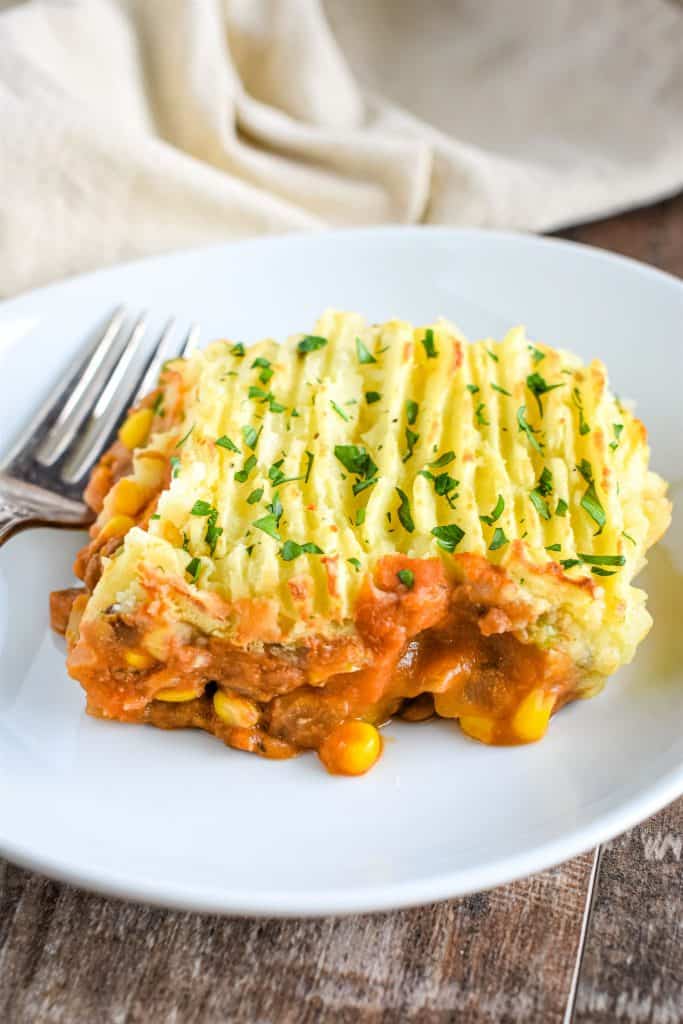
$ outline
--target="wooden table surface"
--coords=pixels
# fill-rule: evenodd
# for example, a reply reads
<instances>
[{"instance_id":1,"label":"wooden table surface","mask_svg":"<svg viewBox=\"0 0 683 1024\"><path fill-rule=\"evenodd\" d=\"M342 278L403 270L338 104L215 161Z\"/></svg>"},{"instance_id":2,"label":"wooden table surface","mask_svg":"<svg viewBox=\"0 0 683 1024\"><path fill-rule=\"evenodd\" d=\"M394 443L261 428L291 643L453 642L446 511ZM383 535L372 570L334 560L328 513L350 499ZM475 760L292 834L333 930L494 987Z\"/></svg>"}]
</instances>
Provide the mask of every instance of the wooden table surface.
<instances>
[{"instance_id":1,"label":"wooden table surface","mask_svg":"<svg viewBox=\"0 0 683 1024\"><path fill-rule=\"evenodd\" d=\"M683 798L619 839L542 874L492 891L423 908L380 915L301 921L231 919L157 910L87 894L0 861L0 1022L15 1024L38 1021L97 1024L236 1021L293 1024L312 1022L543 1022L622 1022L668 1024L683 1021ZM564 232L563 236L627 254L683 277L683 196L650 207Z\"/></svg>"}]
</instances>

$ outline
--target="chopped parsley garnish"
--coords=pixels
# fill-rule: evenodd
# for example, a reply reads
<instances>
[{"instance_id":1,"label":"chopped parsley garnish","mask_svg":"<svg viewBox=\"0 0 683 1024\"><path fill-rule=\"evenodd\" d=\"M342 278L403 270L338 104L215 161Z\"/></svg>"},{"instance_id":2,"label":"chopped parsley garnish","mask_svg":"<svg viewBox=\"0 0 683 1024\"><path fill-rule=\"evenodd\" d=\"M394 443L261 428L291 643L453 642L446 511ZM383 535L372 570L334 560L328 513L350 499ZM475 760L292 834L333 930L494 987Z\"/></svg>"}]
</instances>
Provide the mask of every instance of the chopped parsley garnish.
<instances>
[{"instance_id":1,"label":"chopped parsley garnish","mask_svg":"<svg viewBox=\"0 0 683 1024\"><path fill-rule=\"evenodd\" d=\"M299 476L287 477L281 468L284 462L284 458L281 458L274 463L268 470L268 477L273 486L276 487L283 484L304 479L304 476Z\"/></svg>"},{"instance_id":2,"label":"chopped parsley garnish","mask_svg":"<svg viewBox=\"0 0 683 1024\"><path fill-rule=\"evenodd\" d=\"M579 432L582 436L590 432L591 428L584 418L583 404L580 392L578 388L574 388L572 391L572 401L579 413Z\"/></svg>"},{"instance_id":3,"label":"chopped parsley garnish","mask_svg":"<svg viewBox=\"0 0 683 1024\"><path fill-rule=\"evenodd\" d=\"M491 383L491 388L495 391L503 395L508 397L512 397L510 392L492 382Z\"/></svg>"},{"instance_id":4,"label":"chopped parsley garnish","mask_svg":"<svg viewBox=\"0 0 683 1024\"><path fill-rule=\"evenodd\" d=\"M379 392L373 391L365 392L365 397L367 404L373 404L381 400L382 396Z\"/></svg>"},{"instance_id":5,"label":"chopped parsley garnish","mask_svg":"<svg viewBox=\"0 0 683 1024\"><path fill-rule=\"evenodd\" d=\"M430 328L425 331L425 337L421 340L421 344L423 345L427 358L436 358L439 354L435 347L434 334L433 329Z\"/></svg>"},{"instance_id":6,"label":"chopped parsley garnish","mask_svg":"<svg viewBox=\"0 0 683 1024\"><path fill-rule=\"evenodd\" d=\"M307 450L304 454L307 460L307 464L304 475L304 483L307 484L309 480L314 459L314 453Z\"/></svg>"},{"instance_id":7,"label":"chopped parsley garnish","mask_svg":"<svg viewBox=\"0 0 683 1024\"><path fill-rule=\"evenodd\" d=\"M521 405L517 411L517 420L519 430L525 433L529 442L538 453L542 455L542 446L535 436L538 431L529 424L526 419L526 405Z\"/></svg>"},{"instance_id":8,"label":"chopped parsley garnish","mask_svg":"<svg viewBox=\"0 0 683 1024\"><path fill-rule=\"evenodd\" d=\"M576 467L577 470L584 479L586 483L591 483L593 478L591 463L584 458Z\"/></svg>"},{"instance_id":9,"label":"chopped parsley garnish","mask_svg":"<svg viewBox=\"0 0 683 1024\"><path fill-rule=\"evenodd\" d=\"M356 496L361 493L368 488L375 485L379 479L376 477L365 480L360 480L355 483L352 488L352 492Z\"/></svg>"},{"instance_id":10,"label":"chopped parsley garnish","mask_svg":"<svg viewBox=\"0 0 683 1024\"><path fill-rule=\"evenodd\" d=\"M445 496L448 498L449 494L459 485L459 481L451 476L447 471L432 477L434 485L435 493L440 496Z\"/></svg>"},{"instance_id":11,"label":"chopped parsley garnish","mask_svg":"<svg viewBox=\"0 0 683 1024\"><path fill-rule=\"evenodd\" d=\"M210 549L212 555L214 554L217 542L223 532L223 528L216 526L218 514L217 510L213 508L208 516L207 527L205 538L206 542Z\"/></svg>"},{"instance_id":12,"label":"chopped parsley garnish","mask_svg":"<svg viewBox=\"0 0 683 1024\"><path fill-rule=\"evenodd\" d=\"M402 569L397 572L397 577L403 585L410 589L414 586L414 572L409 569Z\"/></svg>"},{"instance_id":13,"label":"chopped parsley garnish","mask_svg":"<svg viewBox=\"0 0 683 1024\"><path fill-rule=\"evenodd\" d=\"M173 455L175 456L171 456L169 461L172 472L172 477L175 478L177 477L180 471L180 457Z\"/></svg>"},{"instance_id":14,"label":"chopped parsley garnish","mask_svg":"<svg viewBox=\"0 0 683 1024\"><path fill-rule=\"evenodd\" d=\"M215 445L225 449L232 452L240 453L240 449L236 445L227 435L223 435L215 441Z\"/></svg>"},{"instance_id":15,"label":"chopped parsley garnish","mask_svg":"<svg viewBox=\"0 0 683 1024\"><path fill-rule=\"evenodd\" d=\"M509 542L502 528L496 526L489 549L491 551L497 550L505 545Z\"/></svg>"},{"instance_id":16,"label":"chopped parsley garnish","mask_svg":"<svg viewBox=\"0 0 683 1024\"><path fill-rule=\"evenodd\" d=\"M544 467L536 486L529 494L531 500L538 513L543 519L548 520L552 517L546 497L552 492L553 480L551 471L546 467Z\"/></svg>"},{"instance_id":17,"label":"chopped parsley garnish","mask_svg":"<svg viewBox=\"0 0 683 1024\"><path fill-rule=\"evenodd\" d=\"M624 428L624 424L620 423L613 423L612 426L614 434L614 440L609 444L609 448L613 451L618 447L620 436Z\"/></svg>"},{"instance_id":18,"label":"chopped parsley garnish","mask_svg":"<svg viewBox=\"0 0 683 1024\"><path fill-rule=\"evenodd\" d=\"M264 357L257 357L251 365L251 368L260 368L259 381L266 386L274 374L270 361Z\"/></svg>"},{"instance_id":19,"label":"chopped parsley garnish","mask_svg":"<svg viewBox=\"0 0 683 1024\"><path fill-rule=\"evenodd\" d=\"M503 496L499 494L494 508L490 514L479 516L480 520L488 525L493 525L500 517L504 510L505 504Z\"/></svg>"},{"instance_id":20,"label":"chopped parsley garnish","mask_svg":"<svg viewBox=\"0 0 683 1024\"><path fill-rule=\"evenodd\" d=\"M566 516L568 509L568 504L564 499L560 498L557 503L557 506L555 512L556 515L562 517Z\"/></svg>"},{"instance_id":21,"label":"chopped parsley garnish","mask_svg":"<svg viewBox=\"0 0 683 1024\"><path fill-rule=\"evenodd\" d=\"M299 557L303 554L323 554L322 548L311 542L300 544L292 540L286 540L279 552L280 557L285 561L291 561Z\"/></svg>"},{"instance_id":22,"label":"chopped parsley garnish","mask_svg":"<svg viewBox=\"0 0 683 1024\"><path fill-rule=\"evenodd\" d=\"M327 345L328 339L318 336L310 335L306 335L297 343L297 350L299 354L303 355L320 349Z\"/></svg>"},{"instance_id":23,"label":"chopped parsley garnish","mask_svg":"<svg viewBox=\"0 0 683 1024\"><path fill-rule=\"evenodd\" d=\"M557 552L561 551L561 543L554 543L554 544L546 546L545 550L551 552Z\"/></svg>"},{"instance_id":24,"label":"chopped parsley garnish","mask_svg":"<svg viewBox=\"0 0 683 1024\"><path fill-rule=\"evenodd\" d=\"M409 425L414 425L418 416L419 408L418 403L411 399L407 399L405 404L407 421Z\"/></svg>"},{"instance_id":25,"label":"chopped parsley garnish","mask_svg":"<svg viewBox=\"0 0 683 1024\"><path fill-rule=\"evenodd\" d=\"M400 504L398 510L398 517L401 524L407 532L412 533L415 528L411 512L409 500L404 491L397 487L396 491L400 499Z\"/></svg>"},{"instance_id":26,"label":"chopped parsley garnish","mask_svg":"<svg viewBox=\"0 0 683 1024\"><path fill-rule=\"evenodd\" d=\"M185 571L189 575L193 582L197 582L198 577L201 566L201 560L197 557L193 557L187 565Z\"/></svg>"},{"instance_id":27,"label":"chopped parsley garnish","mask_svg":"<svg viewBox=\"0 0 683 1024\"><path fill-rule=\"evenodd\" d=\"M582 459L581 463L576 467L579 472L588 486L580 502L581 506L598 526L596 536L602 532L606 522L606 516L605 511L598 498L593 477L591 464L586 459Z\"/></svg>"},{"instance_id":28,"label":"chopped parsley garnish","mask_svg":"<svg viewBox=\"0 0 683 1024\"><path fill-rule=\"evenodd\" d=\"M255 455L250 455L247 459L242 470L237 471L234 475L235 480L241 483L246 482L250 474L258 462Z\"/></svg>"},{"instance_id":29,"label":"chopped parsley garnish","mask_svg":"<svg viewBox=\"0 0 683 1024\"><path fill-rule=\"evenodd\" d=\"M452 508L454 507L454 501L458 495L452 495L452 491L459 485L459 480L453 478L447 471L436 476L427 469L423 469L417 474L431 481L433 484L435 492L438 496L444 496Z\"/></svg>"},{"instance_id":30,"label":"chopped parsley garnish","mask_svg":"<svg viewBox=\"0 0 683 1024\"><path fill-rule=\"evenodd\" d=\"M563 569L567 570L581 564L580 559L570 558L569 559L561 560L560 563Z\"/></svg>"},{"instance_id":31,"label":"chopped parsley garnish","mask_svg":"<svg viewBox=\"0 0 683 1024\"><path fill-rule=\"evenodd\" d=\"M235 343L230 350L230 353L234 356L239 357L243 357L245 354L245 346L241 343Z\"/></svg>"},{"instance_id":32,"label":"chopped parsley garnish","mask_svg":"<svg viewBox=\"0 0 683 1024\"><path fill-rule=\"evenodd\" d=\"M275 539L280 540L280 536L278 532L278 517L274 514L271 513L253 522L253 526Z\"/></svg>"},{"instance_id":33,"label":"chopped parsley garnish","mask_svg":"<svg viewBox=\"0 0 683 1024\"><path fill-rule=\"evenodd\" d=\"M590 565L598 565L621 566L625 565L626 559L624 555L595 555L578 553L578 558L583 562Z\"/></svg>"},{"instance_id":34,"label":"chopped parsley garnish","mask_svg":"<svg viewBox=\"0 0 683 1024\"><path fill-rule=\"evenodd\" d=\"M350 421L349 418L343 410L339 407L335 401L331 400L330 404L333 409L344 421L348 423Z\"/></svg>"},{"instance_id":35,"label":"chopped parsley garnish","mask_svg":"<svg viewBox=\"0 0 683 1024\"><path fill-rule=\"evenodd\" d=\"M262 499L264 491L264 487L260 487L253 490L248 496L246 500L248 504L256 504Z\"/></svg>"},{"instance_id":36,"label":"chopped parsley garnish","mask_svg":"<svg viewBox=\"0 0 683 1024\"><path fill-rule=\"evenodd\" d=\"M439 458L427 464L433 468L440 468L444 467L454 460L456 457L455 453L451 450L449 450L441 455Z\"/></svg>"},{"instance_id":37,"label":"chopped parsley garnish","mask_svg":"<svg viewBox=\"0 0 683 1024\"><path fill-rule=\"evenodd\" d=\"M486 405L482 402L480 402L475 411L475 416L478 426L486 426L490 425L489 421L486 419L485 414Z\"/></svg>"},{"instance_id":38,"label":"chopped parsley garnish","mask_svg":"<svg viewBox=\"0 0 683 1024\"><path fill-rule=\"evenodd\" d=\"M547 502L537 489L533 489L529 494L530 499L539 515L545 520L549 520L551 517L551 513Z\"/></svg>"},{"instance_id":39,"label":"chopped parsley garnish","mask_svg":"<svg viewBox=\"0 0 683 1024\"><path fill-rule=\"evenodd\" d=\"M528 348L531 353L532 358L534 363L538 363L545 358L545 353L529 343Z\"/></svg>"},{"instance_id":40,"label":"chopped parsley garnish","mask_svg":"<svg viewBox=\"0 0 683 1024\"><path fill-rule=\"evenodd\" d=\"M359 526L364 524L366 515L366 508L364 507L356 510L355 526Z\"/></svg>"},{"instance_id":41,"label":"chopped parsley garnish","mask_svg":"<svg viewBox=\"0 0 683 1024\"><path fill-rule=\"evenodd\" d=\"M250 425L246 425L241 428L244 442L252 451L255 449L260 435L263 428L263 424L257 431L256 428Z\"/></svg>"},{"instance_id":42,"label":"chopped parsley garnish","mask_svg":"<svg viewBox=\"0 0 683 1024\"><path fill-rule=\"evenodd\" d=\"M352 557L347 559L347 562L353 566L359 572L361 568L361 563L359 559L354 557Z\"/></svg>"},{"instance_id":43,"label":"chopped parsley garnish","mask_svg":"<svg viewBox=\"0 0 683 1024\"><path fill-rule=\"evenodd\" d=\"M349 473L368 480L372 478L377 471L377 467L369 454L365 448L359 445L347 444L349 445L336 445L334 451L335 456Z\"/></svg>"},{"instance_id":44,"label":"chopped parsley garnish","mask_svg":"<svg viewBox=\"0 0 683 1024\"><path fill-rule=\"evenodd\" d=\"M177 443L175 447L178 449L182 447L188 439L192 433L194 429L195 424L193 424L186 433Z\"/></svg>"},{"instance_id":45,"label":"chopped parsley garnish","mask_svg":"<svg viewBox=\"0 0 683 1024\"><path fill-rule=\"evenodd\" d=\"M268 403L270 411L274 413L281 413L285 411L285 406L278 402L270 391L267 392L257 386L253 385L248 388L248 395L249 399L256 399L263 403Z\"/></svg>"},{"instance_id":46,"label":"chopped parsley garnish","mask_svg":"<svg viewBox=\"0 0 683 1024\"><path fill-rule=\"evenodd\" d=\"M466 534L457 524L448 524L450 525L439 526L432 529L431 533L436 539L437 543L440 547L448 552L452 553Z\"/></svg>"},{"instance_id":47,"label":"chopped parsley garnish","mask_svg":"<svg viewBox=\"0 0 683 1024\"><path fill-rule=\"evenodd\" d=\"M596 492L594 483L591 483L582 498L580 504L598 526L597 534L601 533L606 521L605 511L600 502Z\"/></svg>"},{"instance_id":48,"label":"chopped parsley garnish","mask_svg":"<svg viewBox=\"0 0 683 1024\"><path fill-rule=\"evenodd\" d=\"M361 338L356 337L355 342L356 352L359 363L364 364L370 364L378 362L376 359L368 350Z\"/></svg>"},{"instance_id":49,"label":"chopped parsley garnish","mask_svg":"<svg viewBox=\"0 0 683 1024\"><path fill-rule=\"evenodd\" d=\"M540 494L545 496L552 493L553 485L553 481L552 472L545 466L538 480L537 489Z\"/></svg>"},{"instance_id":50,"label":"chopped parsley garnish","mask_svg":"<svg viewBox=\"0 0 683 1024\"><path fill-rule=\"evenodd\" d=\"M278 492L275 492L272 499L271 503L266 506L267 511L271 513L275 517L276 523L278 526L283 513L283 507Z\"/></svg>"},{"instance_id":51,"label":"chopped parsley garnish","mask_svg":"<svg viewBox=\"0 0 683 1024\"><path fill-rule=\"evenodd\" d=\"M154 402L152 406L152 411L154 415L163 415L164 392L160 391L156 397Z\"/></svg>"},{"instance_id":52,"label":"chopped parsley garnish","mask_svg":"<svg viewBox=\"0 0 683 1024\"><path fill-rule=\"evenodd\" d=\"M470 383L466 385L467 390L472 394L477 394L480 390L479 386Z\"/></svg>"},{"instance_id":53,"label":"chopped parsley garnish","mask_svg":"<svg viewBox=\"0 0 683 1024\"><path fill-rule=\"evenodd\" d=\"M630 542L635 546L636 546L636 542L634 538L629 534L624 531L622 531L622 536Z\"/></svg>"},{"instance_id":54,"label":"chopped parsley garnish","mask_svg":"<svg viewBox=\"0 0 683 1024\"><path fill-rule=\"evenodd\" d=\"M216 526L218 515L217 509L207 502L203 500L197 500L194 504L191 510L192 515L208 518L205 539L213 555L218 539L223 534L223 529Z\"/></svg>"},{"instance_id":55,"label":"chopped parsley garnish","mask_svg":"<svg viewBox=\"0 0 683 1024\"><path fill-rule=\"evenodd\" d=\"M486 349L487 354L490 356L493 361L498 362L499 362L499 358L497 354L495 354L492 350L488 349Z\"/></svg>"},{"instance_id":56,"label":"chopped parsley garnish","mask_svg":"<svg viewBox=\"0 0 683 1024\"><path fill-rule=\"evenodd\" d=\"M406 454L403 457L403 463L407 462L413 455L415 446L419 440L420 435L415 432L408 427L407 426L405 433L408 450Z\"/></svg>"},{"instance_id":57,"label":"chopped parsley garnish","mask_svg":"<svg viewBox=\"0 0 683 1024\"><path fill-rule=\"evenodd\" d=\"M606 570L595 566L591 568L592 574L603 577L607 577L615 575L615 570Z\"/></svg>"},{"instance_id":58,"label":"chopped parsley garnish","mask_svg":"<svg viewBox=\"0 0 683 1024\"><path fill-rule=\"evenodd\" d=\"M151 520L159 520L161 517L159 513L153 513L150 517Z\"/></svg>"},{"instance_id":59,"label":"chopped parsley garnish","mask_svg":"<svg viewBox=\"0 0 683 1024\"><path fill-rule=\"evenodd\" d=\"M537 402L539 410L539 415L543 418L543 409L541 400L541 396L556 389L564 386L564 382L557 384L549 385L543 377L539 373L535 372L527 377L526 382L527 387L533 394Z\"/></svg>"}]
</instances>

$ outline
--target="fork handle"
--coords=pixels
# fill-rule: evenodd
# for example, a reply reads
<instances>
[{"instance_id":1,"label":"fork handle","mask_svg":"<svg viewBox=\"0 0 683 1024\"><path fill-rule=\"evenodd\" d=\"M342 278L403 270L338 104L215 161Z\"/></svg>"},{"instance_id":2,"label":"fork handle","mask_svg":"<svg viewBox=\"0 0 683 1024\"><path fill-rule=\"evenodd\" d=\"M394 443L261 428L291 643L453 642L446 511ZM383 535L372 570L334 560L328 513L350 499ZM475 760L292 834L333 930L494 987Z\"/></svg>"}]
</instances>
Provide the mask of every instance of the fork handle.
<instances>
[{"instance_id":1,"label":"fork handle","mask_svg":"<svg viewBox=\"0 0 683 1024\"><path fill-rule=\"evenodd\" d=\"M4 495L0 491L0 547L18 529L22 526L29 524L35 520L35 511L33 513L26 508L7 501Z\"/></svg>"},{"instance_id":2,"label":"fork handle","mask_svg":"<svg viewBox=\"0 0 683 1024\"><path fill-rule=\"evenodd\" d=\"M77 503L66 500L41 489L8 476L0 472L0 546L21 527L46 525L77 526L83 527L87 518L85 507Z\"/></svg>"}]
</instances>

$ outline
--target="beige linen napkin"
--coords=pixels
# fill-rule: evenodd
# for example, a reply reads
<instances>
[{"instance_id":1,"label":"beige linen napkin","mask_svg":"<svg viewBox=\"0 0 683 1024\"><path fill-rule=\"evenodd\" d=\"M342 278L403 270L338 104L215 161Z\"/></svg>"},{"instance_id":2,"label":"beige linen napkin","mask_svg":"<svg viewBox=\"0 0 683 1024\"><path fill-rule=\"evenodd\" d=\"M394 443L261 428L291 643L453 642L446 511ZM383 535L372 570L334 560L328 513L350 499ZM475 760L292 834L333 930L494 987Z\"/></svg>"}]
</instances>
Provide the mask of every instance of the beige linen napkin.
<instances>
[{"instance_id":1,"label":"beige linen napkin","mask_svg":"<svg viewBox=\"0 0 683 1024\"><path fill-rule=\"evenodd\" d=\"M683 8L668 0L459 0L261 0L36 0L7 6L0 16L0 293L6 295L82 270L178 247L269 232L346 225L417 222L549 229L672 193L683 185Z\"/></svg>"}]
</instances>

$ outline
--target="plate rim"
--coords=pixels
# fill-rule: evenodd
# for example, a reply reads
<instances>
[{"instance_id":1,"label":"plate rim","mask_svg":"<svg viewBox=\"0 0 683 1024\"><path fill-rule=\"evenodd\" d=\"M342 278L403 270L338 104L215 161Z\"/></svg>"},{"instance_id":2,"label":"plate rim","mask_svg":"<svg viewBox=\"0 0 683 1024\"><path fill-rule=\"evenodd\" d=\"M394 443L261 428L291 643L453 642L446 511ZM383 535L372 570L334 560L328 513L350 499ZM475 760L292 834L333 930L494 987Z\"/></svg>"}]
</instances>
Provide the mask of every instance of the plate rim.
<instances>
[{"instance_id":1,"label":"plate rim","mask_svg":"<svg viewBox=\"0 0 683 1024\"><path fill-rule=\"evenodd\" d=\"M311 890L266 890L263 894L220 887L196 890L184 883L158 884L141 874L131 881L130 873L90 867L70 856L51 856L10 840L0 826L0 855L22 867L99 894L167 908L205 913L288 918L380 912L426 904L496 887L549 868L581 854L635 826L683 794L683 763L665 772L645 790L624 798L618 807L597 816L595 820L526 851L487 861L485 865L434 874L427 878L346 888L327 888ZM244 238L175 249L69 276L0 301L0 316L65 289L156 264L163 270L164 264L246 248L281 247L344 237L361 241L365 238L441 238L454 241L472 239L497 243L522 243L538 249L565 249L576 255L651 278L683 297L683 281L673 274L627 256L578 241L520 231L438 225L385 225L369 227L301 231ZM12 359L12 345L7 354Z\"/></svg>"},{"instance_id":2,"label":"plate rim","mask_svg":"<svg viewBox=\"0 0 683 1024\"><path fill-rule=\"evenodd\" d=\"M9 307L72 285L115 274L122 270L133 270L157 263L239 248L250 248L265 245L283 245L327 238L352 237L409 236L422 237L429 236L485 238L503 242L525 242L537 246L579 251L590 258L611 264L615 262L622 264L630 269L662 280L683 292L683 280L672 273L629 256L573 239L559 238L553 235L536 234L532 231L494 229L475 227L421 224L414 225L386 224L365 227L331 228L303 230L270 235L261 235L172 249L130 260L126 260L66 276L34 288L25 289L12 296L0 299L0 315Z\"/></svg>"},{"instance_id":3,"label":"plate rim","mask_svg":"<svg viewBox=\"0 0 683 1024\"><path fill-rule=\"evenodd\" d=\"M30 853L20 844L14 844L0 837L0 855L16 865L96 894L168 909L226 916L273 918L313 918L384 912L415 907L493 889L550 869L591 850L624 833L683 795L683 768L682 764L663 775L654 786L580 830L538 846L533 851L489 861L484 868L476 867L433 875L428 879L379 885L357 886L352 889L268 890L262 898L245 897L239 889L216 889L196 891L187 886L159 884L143 878L132 882L119 873L79 867L70 859ZM505 863L509 870L498 870Z\"/></svg>"}]
</instances>

